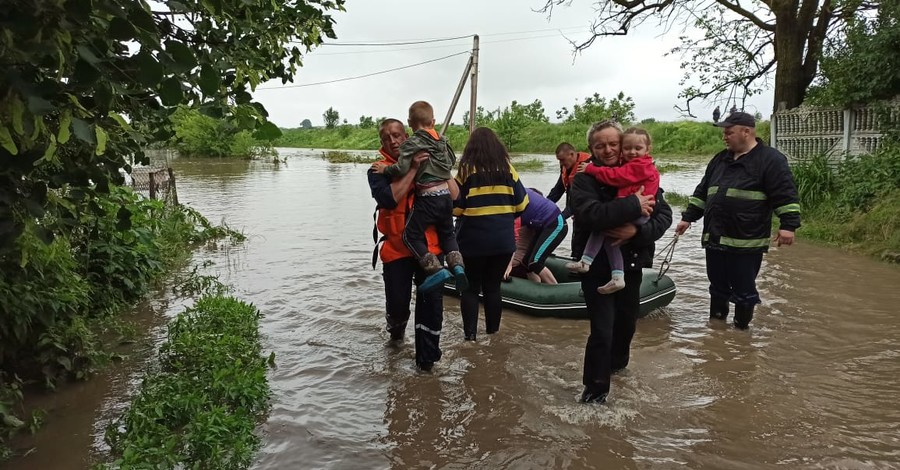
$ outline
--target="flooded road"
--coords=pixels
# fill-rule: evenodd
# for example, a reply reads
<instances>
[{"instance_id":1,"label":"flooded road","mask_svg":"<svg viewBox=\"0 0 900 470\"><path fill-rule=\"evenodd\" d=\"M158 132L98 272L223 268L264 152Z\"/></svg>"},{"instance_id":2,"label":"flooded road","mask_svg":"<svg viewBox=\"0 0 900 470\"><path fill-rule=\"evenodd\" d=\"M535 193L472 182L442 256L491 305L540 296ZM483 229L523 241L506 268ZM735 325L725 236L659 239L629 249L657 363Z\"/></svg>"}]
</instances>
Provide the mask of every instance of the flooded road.
<instances>
[{"instance_id":1,"label":"flooded road","mask_svg":"<svg viewBox=\"0 0 900 470\"><path fill-rule=\"evenodd\" d=\"M773 249L765 259L759 283L763 303L748 333L708 322L707 287L698 226L679 241L670 272L679 292L670 307L639 321L631 364L625 374L615 377L609 405L589 406L578 403L587 321L530 318L507 310L499 335L480 335L477 343L464 342L458 299L445 296L444 357L430 374L415 370L412 339L398 347L389 346L383 327L383 286L379 269L371 270L373 203L365 180L366 165L329 164L312 152L285 149L287 164L238 161L175 161L179 199L217 222L223 219L249 236L248 242L228 250L202 250L194 262L212 261L208 271L235 287L235 294L254 303L263 313L264 347L276 353L277 368L269 374L274 397L255 468L748 468L897 468L900 464L900 303L899 268L803 242L786 249ZM102 429L112 410L121 407L126 387L97 387L92 424L68 433L92 433L90 448L102 450ZM85 457L65 463L52 459L53 442L46 442L10 468L86 468ZM703 173L700 166L662 175L662 187L688 195ZM557 176L552 155L543 171L520 173L525 185L549 191ZM120 372L122 384L133 383L137 369ZM165 303L165 315L175 315L178 305Z\"/></svg>"}]
</instances>

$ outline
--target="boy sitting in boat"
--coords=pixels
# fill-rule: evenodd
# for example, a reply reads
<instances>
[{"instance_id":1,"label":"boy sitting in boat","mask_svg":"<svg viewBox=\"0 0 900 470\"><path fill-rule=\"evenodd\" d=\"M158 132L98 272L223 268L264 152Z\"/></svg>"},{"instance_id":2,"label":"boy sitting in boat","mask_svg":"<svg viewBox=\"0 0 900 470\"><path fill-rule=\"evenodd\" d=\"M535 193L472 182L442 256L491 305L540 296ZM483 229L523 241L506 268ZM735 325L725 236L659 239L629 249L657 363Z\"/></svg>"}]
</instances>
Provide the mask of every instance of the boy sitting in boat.
<instances>
[{"instance_id":1,"label":"boy sitting in boat","mask_svg":"<svg viewBox=\"0 0 900 470\"><path fill-rule=\"evenodd\" d=\"M445 138L437 133L434 127L435 120L432 106L424 101L417 101L409 107L408 123L414 132L400 147L398 162L390 166L380 165L374 167L375 172L384 174L392 178L404 175L410 170L413 157L422 152L428 152L429 158L420 164L415 181L415 198L403 234L403 241L428 275L419 287L423 292L435 288L451 277L455 276L457 287L462 290L466 288L467 284L462 257L456 240L452 216L453 205L447 181L452 178L451 171L456 162L456 156ZM438 235L441 249L446 255L449 273L436 256L428 251L424 229L433 224Z\"/></svg>"}]
</instances>

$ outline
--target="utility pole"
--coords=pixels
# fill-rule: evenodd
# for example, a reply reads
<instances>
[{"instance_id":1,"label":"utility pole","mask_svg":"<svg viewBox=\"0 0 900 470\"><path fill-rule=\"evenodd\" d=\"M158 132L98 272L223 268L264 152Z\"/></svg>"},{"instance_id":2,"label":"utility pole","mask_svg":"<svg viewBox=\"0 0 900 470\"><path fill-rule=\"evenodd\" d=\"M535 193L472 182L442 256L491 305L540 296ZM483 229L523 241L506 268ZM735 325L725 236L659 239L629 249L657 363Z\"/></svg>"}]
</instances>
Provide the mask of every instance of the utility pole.
<instances>
[{"instance_id":1,"label":"utility pole","mask_svg":"<svg viewBox=\"0 0 900 470\"><path fill-rule=\"evenodd\" d=\"M477 106L477 87L478 69L479 47L479 36L475 35L473 39L473 48L471 64L471 86L469 124L469 130L470 134L474 132L476 124L475 117Z\"/></svg>"},{"instance_id":2,"label":"utility pole","mask_svg":"<svg viewBox=\"0 0 900 470\"><path fill-rule=\"evenodd\" d=\"M467 80L471 76L470 112L468 125L470 133L474 131L475 127L475 117L477 102L477 69L479 46L479 38L476 34L473 39L473 49L462 75L441 129L441 136L445 133L449 125Z\"/></svg>"}]
</instances>

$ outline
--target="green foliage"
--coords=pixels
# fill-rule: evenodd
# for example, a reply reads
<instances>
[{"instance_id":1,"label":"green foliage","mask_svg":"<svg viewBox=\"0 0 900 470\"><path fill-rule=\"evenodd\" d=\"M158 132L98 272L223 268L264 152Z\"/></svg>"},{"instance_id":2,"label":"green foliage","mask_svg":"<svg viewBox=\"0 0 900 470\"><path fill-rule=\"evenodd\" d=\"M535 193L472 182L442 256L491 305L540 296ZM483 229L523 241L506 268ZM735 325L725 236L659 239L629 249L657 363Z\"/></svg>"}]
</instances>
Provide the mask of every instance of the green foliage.
<instances>
[{"instance_id":1,"label":"green foliage","mask_svg":"<svg viewBox=\"0 0 900 470\"><path fill-rule=\"evenodd\" d=\"M238 128L254 131L259 138L271 137L278 129L266 120L267 113L262 105L253 102L250 92L261 83L272 79L290 80L300 64L303 52L320 43L323 37L334 37L331 17L324 12L343 8L343 0L315 0L284 3L258 0L224 0L193 2L166 0L152 4L125 0L4 2L0 21L5 27L0 39L0 216L0 251L9 251L31 217L39 217L64 205L60 198L47 198L48 190L75 188L81 191L105 193L112 184L122 181L117 169L127 167L126 156L144 162L143 148L153 142L166 141L172 134L167 118L180 105L194 106L210 116L227 118ZM66 231L59 224L50 232ZM290 40L298 46L285 47Z\"/></svg>"},{"instance_id":2,"label":"green foliage","mask_svg":"<svg viewBox=\"0 0 900 470\"><path fill-rule=\"evenodd\" d=\"M19 259L3 258L0 267L0 305L4 306L0 320L0 377L19 377L30 382L43 382L46 387L53 388L58 381L69 378L84 379L99 365L109 360L97 332L113 322L108 317L143 296L166 269L181 261L193 246L210 240L224 238L240 241L244 236L225 227L214 226L194 210L183 206L168 207L159 201L143 199L127 188L112 187L109 194L92 198L90 212L82 213L77 225L82 229L55 238L48 244L39 237L43 226L50 225L49 221L29 222L16 243ZM0 398L0 412L12 410L7 398ZM0 379L0 395L5 395L7 386ZM0 434L9 427L0 424Z\"/></svg>"},{"instance_id":3,"label":"green foliage","mask_svg":"<svg viewBox=\"0 0 900 470\"><path fill-rule=\"evenodd\" d=\"M700 156L707 159L724 148L721 129L704 122L686 121L671 122L653 122L642 126L650 132L653 142L653 156ZM351 128L348 132L340 129L286 129L283 136L273 143L278 147L360 150L377 150L381 144L374 129ZM508 150L512 152L522 152L552 154L559 143L569 142L579 149L585 149L587 125L576 123L544 123L525 124ZM453 149L458 153L462 151L468 138L467 128L459 125L450 125L445 134ZM768 140L768 121L757 124L758 135L764 140ZM500 133L495 122L482 124Z\"/></svg>"},{"instance_id":4,"label":"green foliage","mask_svg":"<svg viewBox=\"0 0 900 470\"><path fill-rule=\"evenodd\" d=\"M507 148L512 148L518 145L525 130L526 126L543 123L548 123L549 120L545 114L543 106L540 100L536 100L530 104L526 105L522 105L514 100L510 105L494 115L493 121L478 125L491 127L497 134L501 141L505 144Z\"/></svg>"},{"instance_id":5,"label":"green foliage","mask_svg":"<svg viewBox=\"0 0 900 470\"><path fill-rule=\"evenodd\" d=\"M376 126L376 122L372 116L366 116L364 115L360 117L359 124L359 128L366 129L374 129Z\"/></svg>"},{"instance_id":6,"label":"green foliage","mask_svg":"<svg viewBox=\"0 0 900 470\"><path fill-rule=\"evenodd\" d=\"M837 106L852 106L868 104L875 101L890 99L900 95L900 46L900 0L886 0L879 2L876 14L856 14L844 25L843 38L830 43L821 62L822 77L819 83L810 90L809 101L814 104Z\"/></svg>"},{"instance_id":7,"label":"green foliage","mask_svg":"<svg viewBox=\"0 0 900 470\"><path fill-rule=\"evenodd\" d=\"M330 150L323 152L322 157L330 163L361 163L366 164L373 163L381 159L380 155L374 155L356 154L339 150Z\"/></svg>"},{"instance_id":8,"label":"green foliage","mask_svg":"<svg viewBox=\"0 0 900 470\"><path fill-rule=\"evenodd\" d=\"M147 374L142 383L139 393L127 411L107 428L106 440L117 460L108 466L114 468L197 468L242 469L249 467L254 451L259 447L259 438L253 431L267 411L270 392L266 377L267 366L274 363L274 354L263 357L259 334L260 313L255 307L230 297L208 296L199 299L195 306L180 314L169 326L166 342L160 347L158 367Z\"/></svg>"},{"instance_id":9,"label":"green foliage","mask_svg":"<svg viewBox=\"0 0 900 470\"><path fill-rule=\"evenodd\" d=\"M197 110L185 108L179 108L171 117L172 124L175 132L172 142L181 155L189 157L223 157L256 158L270 154L272 150L271 139L263 140L256 139L250 131L237 128L233 123L227 120L213 118L202 114Z\"/></svg>"},{"instance_id":10,"label":"green foliage","mask_svg":"<svg viewBox=\"0 0 900 470\"><path fill-rule=\"evenodd\" d=\"M333 107L329 107L323 114L323 117L326 129L332 129L336 127L340 121L340 117L338 111L333 109Z\"/></svg>"},{"instance_id":11,"label":"green foliage","mask_svg":"<svg viewBox=\"0 0 900 470\"><path fill-rule=\"evenodd\" d=\"M630 96L625 96L624 92L620 92L617 96L608 100L597 93L585 98L581 104L576 103L571 112L565 106L556 112L558 118L567 123L576 123L588 125L601 120L610 119L625 124L635 121L634 109L635 104Z\"/></svg>"},{"instance_id":12,"label":"green foliage","mask_svg":"<svg viewBox=\"0 0 900 470\"><path fill-rule=\"evenodd\" d=\"M521 160L514 158L512 162L517 171L522 172L528 172L526 171L537 172L543 170L545 166L545 162L539 159L535 159Z\"/></svg>"},{"instance_id":13,"label":"green foliage","mask_svg":"<svg viewBox=\"0 0 900 470\"><path fill-rule=\"evenodd\" d=\"M300 126L301 128L306 129L310 129L313 127L311 122L309 119L305 119L301 122Z\"/></svg>"},{"instance_id":14,"label":"green foliage","mask_svg":"<svg viewBox=\"0 0 900 470\"><path fill-rule=\"evenodd\" d=\"M817 157L809 161L794 164L792 169L804 212L804 226L801 233L808 237L875 255L900 254L900 213L897 209L900 205L900 149L895 145L887 145L874 154L851 157L837 163L831 162L825 157Z\"/></svg>"}]
</instances>

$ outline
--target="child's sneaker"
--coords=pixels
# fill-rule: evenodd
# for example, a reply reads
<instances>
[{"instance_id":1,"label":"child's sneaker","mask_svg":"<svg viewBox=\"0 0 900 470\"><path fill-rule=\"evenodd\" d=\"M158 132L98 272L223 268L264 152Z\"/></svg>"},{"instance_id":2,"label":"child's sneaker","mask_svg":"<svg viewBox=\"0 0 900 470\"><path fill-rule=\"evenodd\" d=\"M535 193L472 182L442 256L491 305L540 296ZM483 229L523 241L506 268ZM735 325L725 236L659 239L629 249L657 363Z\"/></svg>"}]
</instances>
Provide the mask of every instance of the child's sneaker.
<instances>
[{"instance_id":1,"label":"child's sneaker","mask_svg":"<svg viewBox=\"0 0 900 470\"><path fill-rule=\"evenodd\" d=\"M439 271L427 276L425 280L418 286L418 290L424 293L440 286L454 276L451 273L445 269L441 268Z\"/></svg>"},{"instance_id":2,"label":"child's sneaker","mask_svg":"<svg viewBox=\"0 0 900 470\"><path fill-rule=\"evenodd\" d=\"M452 251L447 256L447 265L452 272L455 278L457 290L461 292L468 289L468 281L465 273L463 259L459 251Z\"/></svg>"},{"instance_id":3,"label":"child's sneaker","mask_svg":"<svg viewBox=\"0 0 900 470\"><path fill-rule=\"evenodd\" d=\"M622 271L614 271L611 280L606 284L597 288L597 292L601 294L610 294L621 290L625 287L624 274Z\"/></svg>"},{"instance_id":4,"label":"child's sneaker","mask_svg":"<svg viewBox=\"0 0 900 470\"><path fill-rule=\"evenodd\" d=\"M590 265L585 263L582 261L578 261L574 262L570 262L565 265L566 269L573 273L580 274L588 273L590 269Z\"/></svg>"}]
</instances>

